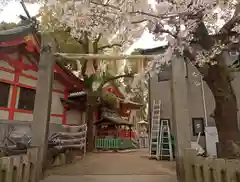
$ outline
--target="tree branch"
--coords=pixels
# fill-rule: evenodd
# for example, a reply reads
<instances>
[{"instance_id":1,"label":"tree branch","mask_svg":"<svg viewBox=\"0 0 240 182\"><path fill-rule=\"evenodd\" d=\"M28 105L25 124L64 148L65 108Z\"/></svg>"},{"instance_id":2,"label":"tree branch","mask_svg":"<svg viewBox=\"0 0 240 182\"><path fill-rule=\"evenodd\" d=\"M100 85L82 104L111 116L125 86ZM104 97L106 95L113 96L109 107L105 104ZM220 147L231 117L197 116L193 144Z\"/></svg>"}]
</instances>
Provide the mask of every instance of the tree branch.
<instances>
[{"instance_id":1,"label":"tree branch","mask_svg":"<svg viewBox=\"0 0 240 182\"><path fill-rule=\"evenodd\" d=\"M143 20L133 21L132 20L131 24L135 24L142 23L150 20L146 19L141 19Z\"/></svg>"},{"instance_id":2,"label":"tree branch","mask_svg":"<svg viewBox=\"0 0 240 182\"><path fill-rule=\"evenodd\" d=\"M103 80L103 84L102 82L98 89L100 91L101 91L105 84L111 81L116 80L120 78L130 78L134 77L134 74L130 73L132 74L126 74L120 75L107 79L104 81Z\"/></svg>"},{"instance_id":3,"label":"tree branch","mask_svg":"<svg viewBox=\"0 0 240 182\"><path fill-rule=\"evenodd\" d=\"M187 11L178 13L168 14L164 13L164 14L155 15L147 12L137 11L127 12L125 13L134 14L139 14L147 16L152 17L159 19L165 19L177 17L181 16L182 18L183 16L186 17L195 18L199 13L204 11L205 9L203 8L198 10L192 11ZM95 1L91 0L90 3L100 6L101 6L113 9L120 11L122 10L118 7L110 4L105 4L99 3Z\"/></svg>"},{"instance_id":4,"label":"tree branch","mask_svg":"<svg viewBox=\"0 0 240 182\"><path fill-rule=\"evenodd\" d=\"M91 0L90 3L100 6L111 8L116 10L120 10L121 9L116 6L111 5L109 4L105 4L99 3L95 1L93 1Z\"/></svg>"},{"instance_id":5,"label":"tree branch","mask_svg":"<svg viewBox=\"0 0 240 182\"><path fill-rule=\"evenodd\" d=\"M240 22L240 15L239 17L240 9L240 1L236 6L236 7L233 17L226 23L224 25L219 32L220 34L225 33L225 34L232 30L236 24Z\"/></svg>"},{"instance_id":6,"label":"tree branch","mask_svg":"<svg viewBox=\"0 0 240 182\"><path fill-rule=\"evenodd\" d=\"M123 46L120 44L114 43L116 44L111 44L99 47L98 50L100 50L100 51L105 49L108 48L119 47Z\"/></svg>"},{"instance_id":7,"label":"tree branch","mask_svg":"<svg viewBox=\"0 0 240 182\"><path fill-rule=\"evenodd\" d=\"M172 36L173 38L178 39L177 33L176 35L174 34L170 31L163 28L162 29L163 25L159 25L157 24L155 28L154 33L166 33Z\"/></svg>"},{"instance_id":8,"label":"tree branch","mask_svg":"<svg viewBox=\"0 0 240 182\"><path fill-rule=\"evenodd\" d=\"M99 43L100 40L102 36L101 32L95 40L94 43Z\"/></svg>"},{"instance_id":9,"label":"tree branch","mask_svg":"<svg viewBox=\"0 0 240 182\"><path fill-rule=\"evenodd\" d=\"M200 15L204 10L204 8L203 8L196 11L187 11L178 13L168 14L164 14L166 13L162 14L156 15L146 12L138 11L133 11L128 13L131 14L139 14L147 16L152 17L159 19L165 19L179 17L187 17L192 19L197 18L199 17L199 13Z\"/></svg>"},{"instance_id":10,"label":"tree branch","mask_svg":"<svg viewBox=\"0 0 240 182\"><path fill-rule=\"evenodd\" d=\"M74 36L70 36L80 44L83 45L83 49L85 49L86 46L86 42L84 42L83 38L84 37L78 38ZM68 26L63 30L66 32L70 34L72 28Z\"/></svg>"}]
</instances>

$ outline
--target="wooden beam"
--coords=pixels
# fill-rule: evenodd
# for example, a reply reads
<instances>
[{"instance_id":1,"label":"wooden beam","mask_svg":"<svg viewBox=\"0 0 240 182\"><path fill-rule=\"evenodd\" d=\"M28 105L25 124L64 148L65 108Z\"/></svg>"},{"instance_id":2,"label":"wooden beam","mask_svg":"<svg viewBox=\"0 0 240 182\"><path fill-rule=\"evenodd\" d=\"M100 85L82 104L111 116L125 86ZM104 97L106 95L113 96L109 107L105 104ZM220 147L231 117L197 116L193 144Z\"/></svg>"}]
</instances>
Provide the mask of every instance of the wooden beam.
<instances>
[{"instance_id":1,"label":"wooden beam","mask_svg":"<svg viewBox=\"0 0 240 182\"><path fill-rule=\"evenodd\" d=\"M158 56L162 56L162 54L156 55L123 55L125 54L116 55L98 54L83 54L65 53L56 53L53 55L58 56L63 57L63 58L71 60L86 59L90 59L90 60L94 59L109 60L113 60L132 59L137 59L141 60L146 59L154 59L160 57Z\"/></svg>"}]
</instances>

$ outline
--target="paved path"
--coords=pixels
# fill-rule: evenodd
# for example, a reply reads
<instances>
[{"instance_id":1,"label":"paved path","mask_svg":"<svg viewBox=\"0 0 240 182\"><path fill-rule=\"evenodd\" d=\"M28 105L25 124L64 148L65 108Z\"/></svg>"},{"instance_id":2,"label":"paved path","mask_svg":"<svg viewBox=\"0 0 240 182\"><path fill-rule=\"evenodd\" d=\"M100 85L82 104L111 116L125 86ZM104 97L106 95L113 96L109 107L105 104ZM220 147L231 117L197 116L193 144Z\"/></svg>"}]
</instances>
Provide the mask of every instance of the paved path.
<instances>
[{"instance_id":1,"label":"paved path","mask_svg":"<svg viewBox=\"0 0 240 182\"><path fill-rule=\"evenodd\" d=\"M149 160L147 156L147 152L139 150L140 151L128 153L98 153L88 154L84 159L80 160L76 160L75 163L55 168L49 171L49 176L43 182L56 182L54 181L63 182L113 182L111 181L118 182L130 182L134 181L141 182L176 182L175 166L175 162L163 161Z\"/></svg>"}]
</instances>

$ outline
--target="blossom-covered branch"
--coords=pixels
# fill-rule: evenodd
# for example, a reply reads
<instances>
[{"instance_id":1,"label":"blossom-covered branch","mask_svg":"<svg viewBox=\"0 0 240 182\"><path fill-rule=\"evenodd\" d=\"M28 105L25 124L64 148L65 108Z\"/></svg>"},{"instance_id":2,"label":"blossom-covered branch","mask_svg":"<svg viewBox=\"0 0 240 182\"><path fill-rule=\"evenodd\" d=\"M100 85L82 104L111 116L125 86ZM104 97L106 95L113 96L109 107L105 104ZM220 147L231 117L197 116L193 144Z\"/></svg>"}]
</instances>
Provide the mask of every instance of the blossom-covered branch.
<instances>
[{"instance_id":1,"label":"blossom-covered branch","mask_svg":"<svg viewBox=\"0 0 240 182\"><path fill-rule=\"evenodd\" d=\"M109 78L103 81L98 88L98 90L101 90L104 86L105 84L111 81L112 81L122 78L133 78L134 76L134 74L130 73L131 74L126 74L118 75L114 77Z\"/></svg>"},{"instance_id":2,"label":"blossom-covered branch","mask_svg":"<svg viewBox=\"0 0 240 182\"><path fill-rule=\"evenodd\" d=\"M123 46L120 44L114 43L116 44L111 44L102 46L97 49L100 50L100 51L105 49L108 48L119 47Z\"/></svg>"}]
</instances>

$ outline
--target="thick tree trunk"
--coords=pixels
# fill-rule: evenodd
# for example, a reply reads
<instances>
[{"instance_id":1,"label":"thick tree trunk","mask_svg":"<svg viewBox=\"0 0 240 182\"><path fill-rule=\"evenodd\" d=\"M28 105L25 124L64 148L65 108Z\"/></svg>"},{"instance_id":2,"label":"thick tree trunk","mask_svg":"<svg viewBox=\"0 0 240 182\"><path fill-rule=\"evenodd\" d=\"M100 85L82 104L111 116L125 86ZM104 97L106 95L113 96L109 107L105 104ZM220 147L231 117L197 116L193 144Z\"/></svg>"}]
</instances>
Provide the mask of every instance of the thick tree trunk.
<instances>
[{"instance_id":1,"label":"thick tree trunk","mask_svg":"<svg viewBox=\"0 0 240 182\"><path fill-rule=\"evenodd\" d=\"M86 113L87 117L87 129L88 127L87 132L87 150L88 152L92 152L94 149L94 142L93 127L93 121L94 123L93 119L94 119L93 115L93 111L89 108L88 108Z\"/></svg>"},{"instance_id":2,"label":"thick tree trunk","mask_svg":"<svg viewBox=\"0 0 240 182\"><path fill-rule=\"evenodd\" d=\"M212 92L215 100L215 110L213 114L215 121L218 133L219 140L218 149L218 156L224 158L234 158L239 157L240 148L236 145L240 139L240 132L238 128L238 123L237 110L238 110L236 97L231 82L230 72L229 71L223 60L219 60L218 64L208 67L208 73L204 75L204 79Z\"/></svg>"},{"instance_id":3,"label":"thick tree trunk","mask_svg":"<svg viewBox=\"0 0 240 182\"><path fill-rule=\"evenodd\" d=\"M88 106L87 109L86 113L87 119L86 117L87 123L87 150L88 152L92 152L94 149L94 132L93 128L94 124L94 105L96 105L96 97L93 96L92 91L90 91L88 92L87 101Z\"/></svg>"}]
</instances>

